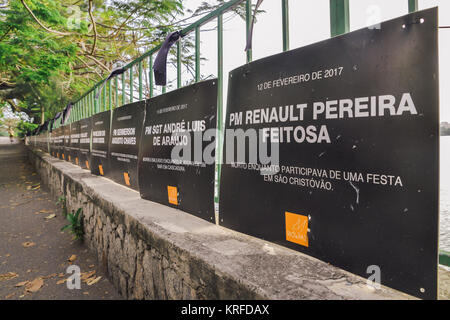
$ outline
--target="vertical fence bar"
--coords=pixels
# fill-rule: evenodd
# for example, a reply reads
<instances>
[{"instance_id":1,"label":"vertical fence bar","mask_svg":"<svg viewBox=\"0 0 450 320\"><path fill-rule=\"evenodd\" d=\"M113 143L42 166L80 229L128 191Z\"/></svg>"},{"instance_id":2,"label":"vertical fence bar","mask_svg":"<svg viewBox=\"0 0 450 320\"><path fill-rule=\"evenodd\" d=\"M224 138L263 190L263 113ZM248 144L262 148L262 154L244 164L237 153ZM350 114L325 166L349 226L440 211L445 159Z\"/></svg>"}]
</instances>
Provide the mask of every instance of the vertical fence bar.
<instances>
[{"instance_id":1,"label":"vertical fence bar","mask_svg":"<svg viewBox=\"0 0 450 320\"><path fill-rule=\"evenodd\" d=\"M140 60L138 64L138 68L139 86L139 99L140 101L143 100L143 76L142 78L143 73L142 60Z\"/></svg>"},{"instance_id":2,"label":"vertical fence bar","mask_svg":"<svg viewBox=\"0 0 450 320\"><path fill-rule=\"evenodd\" d=\"M181 77L181 49L182 51L181 44L181 40L180 38L177 42L177 88L181 88L181 82L182 84Z\"/></svg>"},{"instance_id":3,"label":"vertical fence bar","mask_svg":"<svg viewBox=\"0 0 450 320\"><path fill-rule=\"evenodd\" d=\"M200 80L201 75L200 74L200 27L196 27L195 30L195 82L199 82Z\"/></svg>"},{"instance_id":4,"label":"vertical fence bar","mask_svg":"<svg viewBox=\"0 0 450 320\"><path fill-rule=\"evenodd\" d=\"M94 103L93 95L95 91L95 88L89 95L90 112L90 116L92 116L94 113L95 108Z\"/></svg>"},{"instance_id":5,"label":"vertical fence bar","mask_svg":"<svg viewBox=\"0 0 450 320\"><path fill-rule=\"evenodd\" d=\"M99 101L100 97L96 98L96 93L98 92L98 88L95 88L93 92L94 106L94 114L97 114L99 111Z\"/></svg>"},{"instance_id":6,"label":"vertical fence bar","mask_svg":"<svg viewBox=\"0 0 450 320\"><path fill-rule=\"evenodd\" d=\"M119 93L118 86L118 78L116 75L115 80L115 106L113 107L117 108L119 104L119 100L118 93Z\"/></svg>"},{"instance_id":7,"label":"vertical fence bar","mask_svg":"<svg viewBox=\"0 0 450 320\"><path fill-rule=\"evenodd\" d=\"M283 45L283 51L288 51L290 46L289 43L289 0L282 0L282 25Z\"/></svg>"},{"instance_id":8,"label":"vertical fence bar","mask_svg":"<svg viewBox=\"0 0 450 320\"><path fill-rule=\"evenodd\" d=\"M95 92L95 90L94 90L89 94L90 106L90 115L91 117L94 113L95 109L94 97L93 96Z\"/></svg>"},{"instance_id":9,"label":"vertical fence bar","mask_svg":"<svg viewBox=\"0 0 450 320\"><path fill-rule=\"evenodd\" d=\"M131 104L133 101L133 92L134 88L133 81L133 65L132 65L129 70L130 70L130 96L129 100Z\"/></svg>"},{"instance_id":10,"label":"vertical fence bar","mask_svg":"<svg viewBox=\"0 0 450 320\"><path fill-rule=\"evenodd\" d=\"M106 105L107 90L106 90L107 88L106 83L103 87L102 98L103 105L102 107L102 111L106 111L107 110Z\"/></svg>"},{"instance_id":11,"label":"vertical fence bar","mask_svg":"<svg viewBox=\"0 0 450 320\"><path fill-rule=\"evenodd\" d=\"M252 13L251 11L252 7L251 0L246 0L246 38L247 42L249 38L249 33L251 25ZM253 50L249 49L246 54L247 62L248 63L252 61L252 51Z\"/></svg>"},{"instance_id":12,"label":"vertical fence bar","mask_svg":"<svg viewBox=\"0 0 450 320\"><path fill-rule=\"evenodd\" d=\"M215 206L215 223L219 225L219 211L218 204L219 206L220 183L221 172L222 154L222 122L223 100L223 16L224 15L220 14L217 19L218 29L217 28L218 51L218 90L217 113L217 141L216 164L215 177L216 175L215 184L215 194L214 198Z\"/></svg>"},{"instance_id":13,"label":"vertical fence bar","mask_svg":"<svg viewBox=\"0 0 450 320\"><path fill-rule=\"evenodd\" d=\"M126 101L126 95L125 91L126 93L125 78L125 72L121 75L122 77L122 105L125 105Z\"/></svg>"},{"instance_id":14,"label":"vertical fence bar","mask_svg":"<svg viewBox=\"0 0 450 320\"><path fill-rule=\"evenodd\" d=\"M109 110L112 110L112 95L111 84L111 80L108 80L108 98Z\"/></svg>"},{"instance_id":15,"label":"vertical fence bar","mask_svg":"<svg viewBox=\"0 0 450 320\"><path fill-rule=\"evenodd\" d=\"M153 62L153 55L150 55L149 58L149 97L152 98L153 96Z\"/></svg>"},{"instance_id":16,"label":"vertical fence bar","mask_svg":"<svg viewBox=\"0 0 450 320\"><path fill-rule=\"evenodd\" d=\"M349 32L350 27L349 14L349 0L330 0L330 19L331 35L332 37L343 34Z\"/></svg>"},{"instance_id":17,"label":"vertical fence bar","mask_svg":"<svg viewBox=\"0 0 450 320\"><path fill-rule=\"evenodd\" d=\"M418 11L419 6L418 5L418 0L408 0L408 5L409 13L416 12L414 11Z\"/></svg>"}]
</instances>

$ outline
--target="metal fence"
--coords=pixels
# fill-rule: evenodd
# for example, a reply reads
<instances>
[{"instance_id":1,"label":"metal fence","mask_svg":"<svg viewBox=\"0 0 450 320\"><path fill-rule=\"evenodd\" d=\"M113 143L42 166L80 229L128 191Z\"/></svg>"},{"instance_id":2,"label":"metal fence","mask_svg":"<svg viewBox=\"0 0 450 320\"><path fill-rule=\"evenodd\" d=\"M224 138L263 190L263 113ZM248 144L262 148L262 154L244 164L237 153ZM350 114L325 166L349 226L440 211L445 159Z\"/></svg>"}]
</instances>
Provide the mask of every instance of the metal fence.
<instances>
[{"instance_id":1,"label":"metal fence","mask_svg":"<svg viewBox=\"0 0 450 320\"><path fill-rule=\"evenodd\" d=\"M125 104L144 99L144 88L143 84L144 72L148 72L149 86L149 91L145 96L150 98L154 96L154 85L152 68L154 56L162 45L158 45L141 56L127 64L124 68L126 72L121 75L107 81L106 85L101 89L101 84L105 81L100 81L78 99L75 103L68 122L72 122L89 117L96 113L119 107ZM200 28L215 19L217 23L217 74L219 86L218 103L218 122L221 124L223 103L223 80L224 76L223 67L223 15L245 1L247 37L250 26L252 11L251 0L232 0L185 28L181 32L183 36L195 31L195 82L200 81ZM330 36L340 35L349 31L349 0L330 0ZM282 19L281 24L283 41L281 50L286 51L290 49L289 44L289 0L279 0L282 7ZM177 81L177 88L181 88L182 48L179 40L176 49ZM416 11L418 7L418 0L407 0L410 12ZM247 63L252 61L252 52L250 49L246 54ZM165 93L165 86L161 91ZM134 95L137 88L137 97ZM94 97L98 95L98 100Z\"/></svg>"},{"instance_id":2,"label":"metal fence","mask_svg":"<svg viewBox=\"0 0 450 320\"><path fill-rule=\"evenodd\" d=\"M91 116L102 111L111 110L126 104L155 96L155 87L152 69L154 56L160 48L160 44L124 66L125 72L120 75L106 81L106 85L102 86L104 80L100 81L84 94L75 102L69 118L65 123L71 123ZM200 70L201 66L200 61L201 54L200 49L200 28L205 24L216 21L217 31L217 75L218 81L217 122L218 133L217 137L216 168L215 199L217 205L218 201L220 181L223 137L223 120L224 72L223 61L224 53L223 38L224 28L223 15L237 6L245 3L246 17L246 35L248 40L252 14L252 0L232 0L183 29L180 33L184 36L194 32L195 46L195 74L194 81L197 82L201 80ZM349 0L330 0L330 33L331 37L350 32L350 19ZM282 47L279 51L286 51L290 50L289 41L289 0L276 0L280 1L282 16L281 22L282 34ZM182 63L182 39L177 42L176 51L177 88L182 87L181 75ZM408 0L409 13L418 10L418 0ZM148 76L148 91L144 96L143 79ZM252 61L252 50L245 52L247 64ZM60 118L53 126L57 128L62 125ZM161 92L165 94L166 88L162 87Z\"/></svg>"}]
</instances>

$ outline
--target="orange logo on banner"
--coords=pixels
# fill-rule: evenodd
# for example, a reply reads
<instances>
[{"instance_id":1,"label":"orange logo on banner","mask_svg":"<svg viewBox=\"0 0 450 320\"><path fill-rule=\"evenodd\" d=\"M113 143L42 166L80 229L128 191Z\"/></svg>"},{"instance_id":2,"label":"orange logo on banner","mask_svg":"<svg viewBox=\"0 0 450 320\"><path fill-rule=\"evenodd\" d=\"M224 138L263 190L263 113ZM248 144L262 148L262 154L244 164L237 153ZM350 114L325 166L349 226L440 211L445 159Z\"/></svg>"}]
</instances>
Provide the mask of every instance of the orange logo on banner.
<instances>
[{"instance_id":1,"label":"orange logo on banner","mask_svg":"<svg viewBox=\"0 0 450 320\"><path fill-rule=\"evenodd\" d=\"M130 181L129 174L125 172L124 171L124 176L125 184L128 186L130 186Z\"/></svg>"},{"instance_id":2,"label":"orange logo on banner","mask_svg":"<svg viewBox=\"0 0 450 320\"><path fill-rule=\"evenodd\" d=\"M57 153L57 157L59 158L59 153Z\"/></svg>"},{"instance_id":3,"label":"orange logo on banner","mask_svg":"<svg viewBox=\"0 0 450 320\"><path fill-rule=\"evenodd\" d=\"M90 169L89 165L89 161L86 160L85 162L87 169Z\"/></svg>"},{"instance_id":4,"label":"orange logo on banner","mask_svg":"<svg viewBox=\"0 0 450 320\"><path fill-rule=\"evenodd\" d=\"M75 160L76 165L80 164L79 163L78 157L76 157Z\"/></svg>"},{"instance_id":5,"label":"orange logo on banner","mask_svg":"<svg viewBox=\"0 0 450 320\"><path fill-rule=\"evenodd\" d=\"M99 167L99 169L100 175L104 175L103 169L102 165L97 166Z\"/></svg>"},{"instance_id":6,"label":"orange logo on banner","mask_svg":"<svg viewBox=\"0 0 450 320\"><path fill-rule=\"evenodd\" d=\"M308 216L300 215L288 212L285 212L286 234L286 240L295 243L308 247Z\"/></svg>"},{"instance_id":7,"label":"orange logo on banner","mask_svg":"<svg viewBox=\"0 0 450 320\"><path fill-rule=\"evenodd\" d=\"M168 192L168 197L169 203L176 205L178 205L178 196L177 187L169 186L167 186Z\"/></svg>"},{"instance_id":8,"label":"orange logo on banner","mask_svg":"<svg viewBox=\"0 0 450 320\"><path fill-rule=\"evenodd\" d=\"M65 154L63 152L62 157L64 160L65 158Z\"/></svg>"},{"instance_id":9,"label":"orange logo on banner","mask_svg":"<svg viewBox=\"0 0 450 320\"><path fill-rule=\"evenodd\" d=\"M71 160L71 156L69 154L68 159L70 162Z\"/></svg>"}]
</instances>

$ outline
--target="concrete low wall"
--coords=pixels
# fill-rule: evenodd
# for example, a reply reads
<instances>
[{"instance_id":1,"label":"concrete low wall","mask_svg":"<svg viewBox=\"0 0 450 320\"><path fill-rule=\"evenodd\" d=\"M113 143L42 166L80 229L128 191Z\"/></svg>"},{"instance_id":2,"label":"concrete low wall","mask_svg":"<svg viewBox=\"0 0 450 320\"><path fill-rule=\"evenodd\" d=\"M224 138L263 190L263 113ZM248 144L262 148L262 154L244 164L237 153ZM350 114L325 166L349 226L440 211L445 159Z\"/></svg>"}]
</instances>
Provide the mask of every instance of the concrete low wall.
<instances>
[{"instance_id":1,"label":"concrete low wall","mask_svg":"<svg viewBox=\"0 0 450 320\"><path fill-rule=\"evenodd\" d=\"M68 210L84 209L85 243L97 254L100 265L106 270L113 284L125 298L134 299L407 299L411 297L387 288L375 290L366 285L366 280L301 253L220 227L178 210L141 199L139 193L119 185L105 178L92 175L87 171L64 161L56 159L41 151L28 149L29 159L39 173L43 182L55 196L66 195Z\"/></svg>"}]
</instances>

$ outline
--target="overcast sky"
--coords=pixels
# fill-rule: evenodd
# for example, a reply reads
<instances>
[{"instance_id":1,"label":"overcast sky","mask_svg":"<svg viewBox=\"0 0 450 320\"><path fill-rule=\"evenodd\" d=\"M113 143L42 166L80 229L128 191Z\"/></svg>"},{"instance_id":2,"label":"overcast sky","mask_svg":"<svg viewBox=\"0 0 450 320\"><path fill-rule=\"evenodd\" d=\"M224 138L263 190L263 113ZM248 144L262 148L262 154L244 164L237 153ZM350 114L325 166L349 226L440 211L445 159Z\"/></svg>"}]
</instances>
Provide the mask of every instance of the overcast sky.
<instances>
[{"instance_id":1,"label":"overcast sky","mask_svg":"<svg viewBox=\"0 0 450 320\"><path fill-rule=\"evenodd\" d=\"M290 48L294 49L326 39L330 38L329 7L329 0L289 0L290 14ZM281 8L281 0L265 0L260 8L267 12L261 14L255 27L253 45L253 60L278 53L282 51ZM366 27L375 23L374 19L381 21L388 20L408 13L407 0L350 0L350 23L351 31ZM224 17L224 43L225 53L224 59L225 83L229 71L245 63L245 23L240 17L227 13ZM439 33L440 45L440 71L441 121L450 121L450 59L450 29L441 29ZM202 75L217 75L217 31L206 31L216 26L216 20L202 27L201 40L201 48L202 56L208 59L202 63ZM419 0L419 9L423 9L438 6L440 11L440 25L450 25L450 0ZM194 11L203 0L186 0L185 5ZM169 68L169 77L175 78L176 70ZM191 77L187 72L183 72L183 81L188 81Z\"/></svg>"}]
</instances>

